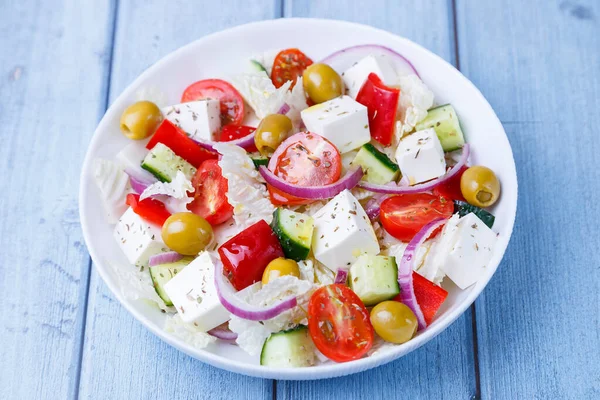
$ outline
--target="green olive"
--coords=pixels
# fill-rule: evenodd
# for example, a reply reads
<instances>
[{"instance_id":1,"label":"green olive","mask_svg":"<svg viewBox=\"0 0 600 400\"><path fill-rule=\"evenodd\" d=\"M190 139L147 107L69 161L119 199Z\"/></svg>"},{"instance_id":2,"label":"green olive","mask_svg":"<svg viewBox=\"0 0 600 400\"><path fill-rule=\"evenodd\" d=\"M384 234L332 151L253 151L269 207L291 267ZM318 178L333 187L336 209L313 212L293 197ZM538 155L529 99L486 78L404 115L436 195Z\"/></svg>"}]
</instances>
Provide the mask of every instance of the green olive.
<instances>
[{"instance_id":1,"label":"green olive","mask_svg":"<svg viewBox=\"0 0 600 400\"><path fill-rule=\"evenodd\" d=\"M319 63L311 65L303 71L303 87L308 97L316 104L322 103L342 95L343 86L341 77L335 70L328 65Z\"/></svg>"},{"instance_id":2,"label":"green olive","mask_svg":"<svg viewBox=\"0 0 600 400\"><path fill-rule=\"evenodd\" d=\"M375 331L380 337L386 341L394 343L404 343L410 340L417 331L418 323L416 316L409 307L402 303L394 301L385 301L376 305L371 311L370 315L371 323Z\"/></svg>"},{"instance_id":3,"label":"green olive","mask_svg":"<svg viewBox=\"0 0 600 400\"><path fill-rule=\"evenodd\" d=\"M268 283L278 277L287 275L291 275L300 278L300 273L299 268L297 262L293 260L281 257L271 261L264 270L262 278L262 284L264 285Z\"/></svg>"},{"instance_id":4,"label":"green olive","mask_svg":"<svg viewBox=\"0 0 600 400\"><path fill-rule=\"evenodd\" d=\"M153 134L163 118L161 111L156 104L148 101L139 101L128 107L121 116L120 123L120 127L123 134L130 139L137 140L141 140L146 138Z\"/></svg>"},{"instance_id":5,"label":"green olive","mask_svg":"<svg viewBox=\"0 0 600 400\"><path fill-rule=\"evenodd\" d=\"M182 212L171 215L164 223L162 229L162 238L165 244L171 249L183 255L196 255L207 247L213 241L213 231L211 226L205 219L198 215L188 212Z\"/></svg>"},{"instance_id":6,"label":"green olive","mask_svg":"<svg viewBox=\"0 0 600 400\"><path fill-rule=\"evenodd\" d=\"M255 132L255 145L260 153L265 156L270 157L278 146L284 141L292 130L293 127L290 118L281 114L271 114L262 119Z\"/></svg>"},{"instance_id":7,"label":"green olive","mask_svg":"<svg viewBox=\"0 0 600 400\"><path fill-rule=\"evenodd\" d=\"M494 172L489 168L482 166L472 166L465 171L461 178L460 185L461 191L466 201L472 205L479 207L488 207L494 204L497 200L500 194L500 183Z\"/></svg>"}]
</instances>

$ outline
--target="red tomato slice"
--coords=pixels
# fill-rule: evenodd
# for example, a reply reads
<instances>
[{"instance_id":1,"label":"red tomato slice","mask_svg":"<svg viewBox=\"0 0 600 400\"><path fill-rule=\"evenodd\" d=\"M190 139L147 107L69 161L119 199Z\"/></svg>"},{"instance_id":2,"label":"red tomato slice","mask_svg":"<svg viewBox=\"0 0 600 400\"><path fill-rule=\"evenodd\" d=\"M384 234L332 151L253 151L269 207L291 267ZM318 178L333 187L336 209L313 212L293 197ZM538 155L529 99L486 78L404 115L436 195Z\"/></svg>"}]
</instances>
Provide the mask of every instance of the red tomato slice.
<instances>
[{"instance_id":1,"label":"red tomato slice","mask_svg":"<svg viewBox=\"0 0 600 400\"><path fill-rule=\"evenodd\" d=\"M452 215L454 208L453 202L441 197L426 193L419 193L417 194L403 194L391 197L383 201L380 207L380 220L385 230L394 237L405 242L409 242L426 224L436 219L443 218L447 218Z\"/></svg>"},{"instance_id":2,"label":"red tomato slice","mask_svg":"<svg viewBox=\"0 0 600 400\"><path fill-rule=\"evenodd\" d=\"M241 95L232 85L225 81L218 79L206 79L194 83L186 88L181 99L182 102L187 102L206 99L220 100L221 120L223 126L230 124L240 125L244 116L244 103Z\"/></svg>"},{"instance_id":3,"label":"red tomato slice","mask_svg":"<svg viewBox=\"0 0 600 400\"><path fill-rule=\"evenodd\" d=\"M224 272L230 281L237 290L241 290L262 279L262 275L269 262L280 257L285 257L278 238L270 227L264 220L260 221L241 232L219 247L218 252L224 267Z\"/></svg>"},{"instance_id":4,"label":"red tomato slice","mask_svg":"<svg viewBox=\"0 0 600 400\"><path fill-rule=\"evenodd\" d=\"M132 208L134 212L148 222L162 227L163 223L172 215L166 208L165 204L158 200L151 198L147 198L141 201L140 200L140 195L131 193L126 196L126 204Z\"/></svg>"},{"instance_id":5,"label":"red tomato slice","mask_svg":"<svg viewBox=\"0 0 600 400\"><path fill-rule=\"evenodd\" d=\"M217 160L206 160L199 168L192 179L192 183L195 189L194 196L194 200L186 207L192 212L203 217L213 226L220 224L230 219L233 214L233 207L229 204L226 196L228 189L228 184L227 179L223 177L222 172Z\"/></svg>"},{"instance_id":6,"label":"red tomato slice","mask_svg":"<svg viewBox=\"0 0 600 400\"><path fill-rule=\"evenodd\" d=\"M317 134L301 132L291 137L288 145L277 157L274 163L269 162L269 167L274 174L290 183L301 186L327 185L337 181L340 177L341 171L341 156L336 147L326 139ZM269 191L273 204L279 205L308 204L313 200L302 199L273 188L269 186Z\"/></svg>"},{"instance_id":7,"label":"red tomato slice","mask_svg":"<svg viewBox=\"0 0 600 400\"><path fill-rule=\"evenodd\" d=\"M317 289L310 298L308 308L308 328L312 339L318 349L328 358L337 362L344 362L354 360L363 357L373 345L374 331L370 321L369 313L360 298L347 286L340 284L331 284Z\"/></svg>"},{"instance_id":8,"label":"red tomato slice","mask_svg":"<svg viewBox=\"0 0 600 400\"><path fill-rule=\"evenodd\" d=\"M231 125L227 125L222 128L218 141L226 142L238 139L245 137L254 132L256 128L248 126ZM248 149L248 152L255 152L259 150L253 145L252 147Z\"/></svg>"},{"instance_id":9,"label":"red tomato slice","mask_svg":"<svg viewBox=\"0 0 600 400\"><path fill-rule=\"evenodd\" d=\"M302 76L304 70L314 62L297 48L290 48L282 51L278 53L274 60L271 76L272 81L275 87L279 88L288 81L292 80L292 84L290 88L293 88L296 82L298 77Z\"/></svg>"},{"instance_id":10,"label":"red tomato slice","mask_svg":"<svg viewBox=\"0 0 600 400\"><path fill-rule=\"evenodd\" d=\"M468 168L467 166L462 166L458 173L446 181L441 184L437 186L432 190L434 194L452 200L466 201L463 196L460 188L460 184L461 178L463 174Z\"/></svg>"},{"instance_id":11,"label":"red tomato slice","mask_svg":"<svg viewBox=\"0 0 600 400\"><path fill-rule=\"evenodd\" d=\"M371 72L357 95L356 101L366 106L368 110L369 126L371 136L381 144L387 146L391 144L394 130L396 112L400 94L399 89L387 87L376 74Z\"/></svg>"}]
</instances>

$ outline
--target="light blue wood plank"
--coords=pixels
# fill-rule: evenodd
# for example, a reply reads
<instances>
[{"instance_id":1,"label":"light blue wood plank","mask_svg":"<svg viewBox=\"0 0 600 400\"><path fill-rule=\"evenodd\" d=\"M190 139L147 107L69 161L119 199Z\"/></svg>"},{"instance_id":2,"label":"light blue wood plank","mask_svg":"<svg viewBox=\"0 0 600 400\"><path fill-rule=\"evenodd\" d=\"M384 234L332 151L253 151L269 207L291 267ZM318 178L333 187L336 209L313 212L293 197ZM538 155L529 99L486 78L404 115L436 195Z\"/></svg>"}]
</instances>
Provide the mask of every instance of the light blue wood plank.
<instances>
[{"instance_id":1,"label":"light blue wood plank","mask_svg":"<svg viewBox=\"0 0 600 400\"><path fill-rule=\"evenodd\" d=\"M88 278L89 262L79 225L77 197L80 166L86 148L105 101L104 94L107 67L106 56L110 41L109 32L112 9L109 1L87 2L83 8L81 2L73 0L39 1L2 1L0 16L0 134L3 144L0 148L0 168L4 173L0 185L1 201L0 218L0 291L3 297L0 307L0 397L7 399L61 399L72 397L77 383L82 329Z\"/></svg>"},{"instance_id":2,"label":"light blue wood plank","mask_svg":"<svg viewBox=\"0 0 600 400\"><path fill-rule=\"evenodd\" d=\"M471 315L469 311L443 333L422 348L396 361L373 370L351 376L327 380L308 382L293 382L281 381L277 383L277 399L323 399L327 398L350 399L388 399L403 398L408 399L471 398L476 392ZM285 16L335 18L364 23L390 31L415 41L450 61L454 59L454 42L451 11L448 6L449 2L433 1L410 2L406 1L373 1L368 4L350 1L301 1L296 0L286 3Z\"/></svg>"},{"instance_id":3,"label":"light blue wood plank","mask_svg":"<svg viewBox=\"0 0 600 400\"><path fill-rule=\"evenodd\" d=\"M83 361L81 375L80 398L97 398L101 392L103 398L156 399L197 398L214 399L218 398L237 399L271 398L273 381L250 378L226 372L206 365L170 347L150 333L119 304L94 270L91 279ZM112 100L146 68L170 52L204 35L232 26L256 20L272 18L278 15L281 6L270 0L256 2L236 1L228 2L226 6L214 1L191 2L157 1L120 1L118 16L110 94Z\"/></svg>"},{"instance_id":4,"label":"light blue wood plank","mask_svg":"<svg viewBox=\"0 0 600 400\"><path fill-rule=\"evenodd\" d=\"M600 58L600 3L594 0L562 1L539 0L523 2L497 1L459 1L457 10L461 65L464 72L484 93L504 123L515 154L520 189L517 223L504 263L477 303L477 317L482 396L486 399L600 399L600 294L600 256L598 252L598 229L600 173L597 167L600 150L599 124Z\"/></svg>"}]
</instances>

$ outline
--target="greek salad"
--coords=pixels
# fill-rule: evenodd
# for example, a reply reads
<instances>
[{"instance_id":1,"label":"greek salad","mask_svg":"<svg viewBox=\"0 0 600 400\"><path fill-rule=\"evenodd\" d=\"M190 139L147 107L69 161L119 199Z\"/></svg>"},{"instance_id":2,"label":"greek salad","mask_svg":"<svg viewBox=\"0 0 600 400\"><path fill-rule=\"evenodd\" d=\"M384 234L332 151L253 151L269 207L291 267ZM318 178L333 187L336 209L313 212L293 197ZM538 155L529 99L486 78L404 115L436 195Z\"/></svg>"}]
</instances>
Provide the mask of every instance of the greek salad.
<instances>
[{"instance_id":1,"label":"greek salad","mask_svg":"<svg viewBox=\"0 0 600 400\"><path fill-rule=\"evenodd\" d=\"M317 63L295 47L252 56L248 71L222 79L205 79L191 84L182 92L179 104L167 104L156 91L147 90L121 113L120 130L131 141L111 160L95 159L95 176L109 223L114 224L114 238L130 264L113 266L125 296L148 301L168 314L164 329L193 346L204 348L219 340L234 343L268 367L306 367L329 362L345 362L372 355L384 346L403 344L433 323L448 294L448 284L465 290L484 275L498 235L493 231L494 217L488 210L500 196L500 182L492 170L480 165L469 166L468 132L462 132L459 114L452 104L436 104L434 95L408 60L389 48L377 45L360 45L339 51Z\"/></svg>"}]
</instances>

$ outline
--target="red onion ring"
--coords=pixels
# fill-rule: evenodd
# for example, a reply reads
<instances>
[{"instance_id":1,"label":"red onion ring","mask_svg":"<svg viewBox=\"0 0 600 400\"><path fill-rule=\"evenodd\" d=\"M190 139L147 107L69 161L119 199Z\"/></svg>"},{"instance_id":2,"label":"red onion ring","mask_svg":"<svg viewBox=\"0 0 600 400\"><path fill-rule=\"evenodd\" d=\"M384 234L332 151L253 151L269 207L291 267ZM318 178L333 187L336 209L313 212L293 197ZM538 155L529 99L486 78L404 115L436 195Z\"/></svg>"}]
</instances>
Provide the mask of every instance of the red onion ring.
<instances>
[{"instance_id":1,"label":"red onion ring","mask_svg":"<svg viewBox=\"0 0 600 400\"><path fill-rule=\"evenodd\" d=\"M132 188L137 194L141 194L146 188L155 182L150 181L139 176L141 174L137 174L130 170L125 170L125 172L129 177L130 183Z\"/></svg>"},{"instance_id":2,"label":"red onion ring","mask_svg":"<svg viewBox=\"0 0 600 400\"><path fill-rule=\"evenodd\" d=\"M323 199L328 199L333 197L346 189L351 189L358 184L364 173L361 168L355 169L347 172L345 176L332 184L319 186L298 186L287 182L270 171L264 166L260 166L259 171L267 183L275 188L293 196L308 199L312 199L316 200Z\"/></svg>"},{"instance_id":3,"label":"red onion ring","mask_svg":"<svg viewBox=\"0 0 600 400\"><path fill-rule=\"evenodd\" d=\"M215 271L215 284L218 296L220 301L225 308L234 315L241 318L254 321L261 321L271 319L292 308L297 305L297 300L295 296L291 296L271 306L266 307L254 306L247 303L238 297L233 287L224 275L223 266L222 262L218 259L214 259Z\"/></svg>"},{"instance_id":4,"label":"red onion ring","mask_svg":"<svg viewBox=\"0 0 600 400\"><path fill-rule=\"evenodd\" d=\"M280 108L277 113L277 114L281 114L285 115L286 114L290 111L291 107L286 103L284 103Z\"/></svg>"},{"instance_id":5,"label":"red onion ring","mask_svg":"<svg viewBox=\"0 0 600 400\"><path fill-rule=\"evenodd\" d=\"M413 312L417 318L419 330L425 329L427 326L424 316L415 296L413 284L413 268L416 257L416 250L436 229L446 223L448 219L437 219L425 225L413 238L409 243L403 254L402 258L398 266L398 282L400 286L400 296L401 302L408 306Z\"/></svg>"},{"instance_id":6,"label":"red onion ring","mask_svg":"<svg viewBox=\"0 0 600 400\"><path fill-rule=\"evenodd\" d=\"M348 270L345 268L339 268L336 273L336 275L334 281L335 284L346 284L348 277Z\"/></svg>"},{"instance_id":7,"label":"red onion ring","mask_svg":"<svg viewBox=\"0 0 600 400\"><path fill-rule=\"evenodd\" d=\"M360 187L367 190L378 193L393 194L417 193L427 191L432 189L456 175L467 162L470 152L470 148L468 144L464 144L462 154L459 162L450 169L444 176L429 182L412 186L400 186L378 185L362 181L357 185Z\"/></svg>"},{"instance_id":8,"label":"red onion ring","mask_svg":"<svg viewBox=\"0 0 600 400\"><path fill-rule=\"evenodd\" d=\"M149 258L149 266L151 267L164 264L176 262L182 259L183 257L182 255L176 252L165 252L167 253L162 253L154 255Z\"/></svg>"},{"instance_id":9,"label":"red onion ring","mask_svg":"<svg viewBox=\"0 0 600 400\"><path fill-rule=\"evenodd\" d=\"M338 69L344 69L348 68L362 58L375 53L376 52L390 56L395 62L395 66L404 69L396 72L408 74L413 73L420 77L416 69L410 61L397 52L385 46L373 44L364 44L346 48L338 51L330 55L322 60L321 63L330 64L335 70L336 68L332 64L336 64L336 62L347 58L349 61L346 66L338 65Z\"/></svg>"},{"instance_id":10,"label":"red onion ring","mask_svg":"<svg viewBox=\"0 0 600 400\"><path fill-rule=\"evenodd\" d=\"M219 339L227 341L235 341L238 336L235 332L232 332L229 328L229 322L226 322L208 331L207 333Z\"/></svg>"}]
</instances>

